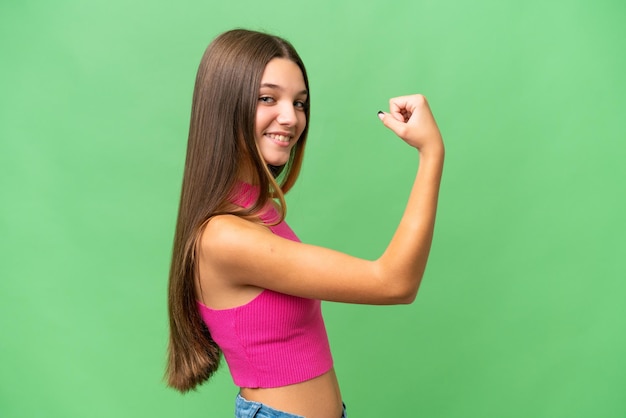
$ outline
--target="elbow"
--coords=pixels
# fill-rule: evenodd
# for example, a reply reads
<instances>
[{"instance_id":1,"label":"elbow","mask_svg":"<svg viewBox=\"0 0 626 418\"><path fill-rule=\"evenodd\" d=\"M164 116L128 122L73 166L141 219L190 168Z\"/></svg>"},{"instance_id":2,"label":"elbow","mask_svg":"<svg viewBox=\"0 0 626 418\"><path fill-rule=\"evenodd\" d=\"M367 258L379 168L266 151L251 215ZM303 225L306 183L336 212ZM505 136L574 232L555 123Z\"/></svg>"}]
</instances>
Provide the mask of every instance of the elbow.
<instances>
[{"instance_id":1,"label":"elbow","mask_svg":"<svg viewBox=\"0 0 626 418\"><path fill-rule=\"evenodd\" d=\"M423 269L405 268L396 265L384 263L379 259L376 264L377 268L378 283L382 288L380 294L384 295L381 304L392 305L410 304L415 301L424 272Z\"/></svg>"},{"instance_id":2,"label":"elbow","mask_svg":"<svg viewBox=\"0 0 626 418\"><path fill-rule=\"evenodd\" d=\"M388 305L412 304L415 300L418 292L421 277L417 278L413 277L411 280L393 280L393 283L389 283L387 287Z\"/></svg>"},{"instance_id":3,"label":"elbow","mask_svg":"<svg viewBox=\"0 0 626 418\"><path fill-rule=\"evenodd\" d=\"M416 285L415 287L406 291L399 295L398 296L397 303L395 304L402 304L406 305L411 304L415 301L418 291L418 289Z\"/></svg>"},{"instance_id":4,"label":"elbow","mask_svg":"<svg viewBox=\"0 0 626 418\"><path fill-rule=\"evenodd\" d=\"M414 290L414 291L406 293L399 301L398 304L402 304L406 305L411 304L415 301L417 294L417 289Z\"/></svg>"}]
</instances>

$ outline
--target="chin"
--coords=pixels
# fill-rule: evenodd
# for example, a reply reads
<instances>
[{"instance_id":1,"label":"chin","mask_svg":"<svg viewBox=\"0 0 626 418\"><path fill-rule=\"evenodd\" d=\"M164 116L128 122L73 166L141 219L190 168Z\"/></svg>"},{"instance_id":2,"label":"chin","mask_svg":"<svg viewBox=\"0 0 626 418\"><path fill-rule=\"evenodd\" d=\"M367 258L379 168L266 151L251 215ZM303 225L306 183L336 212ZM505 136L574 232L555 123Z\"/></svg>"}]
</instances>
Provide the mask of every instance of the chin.
<instances>
[{"instance_id":1,"label":"chin","mask_svg":"<svg viewBox=\"0 0 626 418\"><path fill-rule=\"evenodd\" d=\"M266 164L269 165L278 167L286 165L288 162L288 160L282 160L278 161L266 161Z\"/></svg>"},{"instance_id":2,"label":"chin","mask_svg":"<svg viewBox=\"0 0 626 418\"><path fill-rule=\"evenodd\" d=\"M289 159L289 155L288 157L276 158L278 157L270 158L263 158L264 162L269 165L276 166L282 166L288 163Z\"/></svg>"}]
</instances>

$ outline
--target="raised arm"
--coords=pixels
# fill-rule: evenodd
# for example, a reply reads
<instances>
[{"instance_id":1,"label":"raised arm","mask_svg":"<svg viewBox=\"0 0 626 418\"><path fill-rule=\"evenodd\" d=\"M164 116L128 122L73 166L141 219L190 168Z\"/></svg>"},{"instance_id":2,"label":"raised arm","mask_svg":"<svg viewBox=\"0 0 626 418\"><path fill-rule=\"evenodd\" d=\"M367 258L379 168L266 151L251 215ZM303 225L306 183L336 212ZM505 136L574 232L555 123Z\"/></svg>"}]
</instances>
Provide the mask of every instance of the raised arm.
<instances>
[{"instance_id":1,"label":"raised arm","mask_svg":"<svg viewBox=\"0 0 626 418\"><path fill-rule=\"evenodd\" d=\"M420 95L415 95L390 99L390 114L379 113L379 116L385 125L411 146L419 150L420 156L419 167L404 214L396 231L384 254L377 261L383 275L396 278L391 284L398 287L398 294L406 296L408 301L412 301L415 297L425 269L432 241L444 155L444 147L441 135L425 97Z\"/></svg>"},{"instance_id":2,"label":"raised arm","mask_svg":"<svg viewBox=\"0 0 626 418\"><path fill-rule=\"evenodd\" d=\"M404 214L390 243L380 258L374 261L365 260L320 247L290 241L274 235L265 227L231 215L217 216L209 222L202 235L200 257L201 282L209 286L237 286L265 288L288 294L318 299L356 303L383 304L409 303L414 300L425 269L432 240L439 189L444 157L443 140L426 100L421 94L390 99L390 113L379 112L379 116L385 125L411 146L419 151L419 169Z\"/></svg>"}]
</instances>

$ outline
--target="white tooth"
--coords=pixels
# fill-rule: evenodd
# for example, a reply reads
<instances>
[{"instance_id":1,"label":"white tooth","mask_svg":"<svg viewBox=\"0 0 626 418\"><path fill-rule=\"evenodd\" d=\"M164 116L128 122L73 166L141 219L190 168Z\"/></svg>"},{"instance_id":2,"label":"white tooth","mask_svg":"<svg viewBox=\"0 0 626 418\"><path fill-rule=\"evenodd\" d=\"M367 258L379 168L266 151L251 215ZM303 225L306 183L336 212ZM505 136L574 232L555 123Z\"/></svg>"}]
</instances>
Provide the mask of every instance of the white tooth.
<instances>
[{"instance_id":1,"label":"white tooth","mask_svg":"<svg viewBox=\"0 0 626 418\"><path fill-rule=\"evenodd\" d=\"M267 134L269 137L275 140L282 142L288 142L290 137L288 136L281 135L275 134Z\"/></svg>"}]
</instances>

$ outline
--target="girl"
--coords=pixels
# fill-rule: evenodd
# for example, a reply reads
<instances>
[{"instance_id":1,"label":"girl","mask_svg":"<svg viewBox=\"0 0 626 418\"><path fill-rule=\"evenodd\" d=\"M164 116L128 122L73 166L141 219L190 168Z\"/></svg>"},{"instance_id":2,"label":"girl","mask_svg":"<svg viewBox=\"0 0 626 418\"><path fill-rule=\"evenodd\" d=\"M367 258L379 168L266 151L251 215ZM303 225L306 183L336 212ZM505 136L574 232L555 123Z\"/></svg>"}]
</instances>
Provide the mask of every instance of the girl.
<instances>
[{"instance_id":1,"label":"girl","mask_svg":"<svg viewBox=\"0 0 626 418\"><path fill-rule=\"evenodd\" d=\"M169 283L170 340L167 379L170 386L184 392L206 381L217 368L222 351L239 392L236 401L236 417L298 417L321 418L346 417L320 309L320 300L367 304L392 304L411 303L416 295L430 251L444 154L442 138L425 98L419 94L391 99L389 113L378 112L383 124L419 152L419 167L405 212L396 232L381 258L371 262L324 248L303 244L284 221L285 207L284 195L294 184L300 170L309 124L310 93L306 70L298 54L288 42L272 35L237 29L218 36L207 48L199 67L194 93L186 160Z\"/></svg>"}]
</instances>

